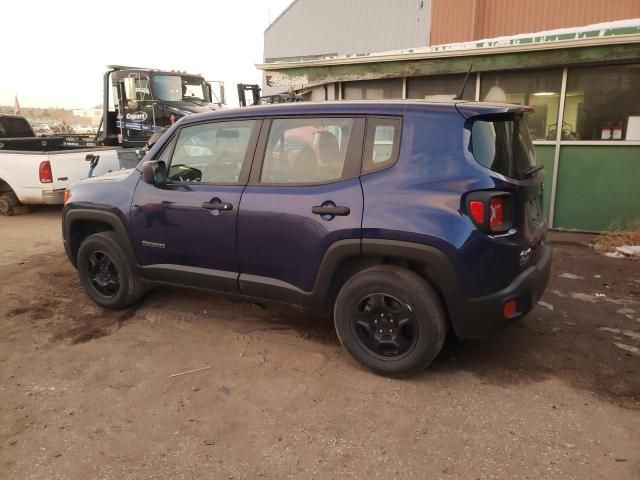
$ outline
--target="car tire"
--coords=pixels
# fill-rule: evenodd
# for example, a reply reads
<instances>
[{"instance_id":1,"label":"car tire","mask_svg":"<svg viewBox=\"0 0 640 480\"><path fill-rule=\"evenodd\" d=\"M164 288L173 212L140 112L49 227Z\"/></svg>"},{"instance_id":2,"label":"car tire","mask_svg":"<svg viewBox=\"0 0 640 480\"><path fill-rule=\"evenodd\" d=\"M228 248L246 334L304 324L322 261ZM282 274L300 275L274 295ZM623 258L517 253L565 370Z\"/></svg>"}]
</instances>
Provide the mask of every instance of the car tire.
<instances>
[{"instance_id":1,"label":"car tire","mask_svg":"<svg viewBox=\"0 0 640 480\"><path fill-rule=\"evenodd\" d=\"M0 195L0 214L6 216L11 216L15 214L18 207L19 207L20 203L16 195L12 192L8 192Z\"/></svg>"},{"instance_id":2,"label":"car tire","mask_svg":"<svg viewBox=\"0 0 640 480\"><path fill-rule=\"evenodd\" d=\"M102 307L110 309L122 309L130 306L138 301L144 293L144 284L135 274L131 262L118 242L115 232L108 231L95 234L87 237L80 246L77 257L77 265L80 281L86 292L93 301Z\"/></svg>"},{"instance_id":3,"label":"car tire","mask_svg":"<svg viewBox=\"0 0 640 480\"><path fill-rule=\"evenodd\" d=\"M383 265L369 268L358 273L347 280L339 292L334 307L334 323L340 342L355 360L368 369L378 374L393 377L406 377L422 372L439 355L445 340L447 329L447 317L440 298L432 286L424 279L412 271L394 265Z\"/></svg>"}]
</instances>

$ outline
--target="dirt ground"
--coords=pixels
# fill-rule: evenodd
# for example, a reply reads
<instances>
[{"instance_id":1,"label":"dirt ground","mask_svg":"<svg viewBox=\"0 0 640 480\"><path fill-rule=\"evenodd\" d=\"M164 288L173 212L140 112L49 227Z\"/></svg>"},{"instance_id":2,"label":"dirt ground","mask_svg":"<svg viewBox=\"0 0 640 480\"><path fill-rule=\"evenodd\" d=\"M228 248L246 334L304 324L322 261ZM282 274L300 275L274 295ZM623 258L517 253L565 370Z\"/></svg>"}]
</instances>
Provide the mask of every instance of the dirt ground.
<instances>
[{"instance_id":1,"label":"dirt ground","mask_svg":"<svg viewBox=\"0 0 640 480\"><path fill-rule=\"evenodd\" d=\"M578 244L556 243L553 276L543 302L527 318L489 340L476 342L449 341L437 362L420 377L407 380L384 379L362 370L341 350L331 325L289 312L236 303L208 294L165 287L154 289L138 307L122 312L103 311L87 299L61 247L59 209L41 209L29 215L0 219L0 479L226 479L283 478L576 479L640 479L640 356L632 349L640 347L640 261L607 258ZM178 376L170 375L207 367L199 372ZM560 278L563 272L579 278Z\"/></svg>"}]
</instances>

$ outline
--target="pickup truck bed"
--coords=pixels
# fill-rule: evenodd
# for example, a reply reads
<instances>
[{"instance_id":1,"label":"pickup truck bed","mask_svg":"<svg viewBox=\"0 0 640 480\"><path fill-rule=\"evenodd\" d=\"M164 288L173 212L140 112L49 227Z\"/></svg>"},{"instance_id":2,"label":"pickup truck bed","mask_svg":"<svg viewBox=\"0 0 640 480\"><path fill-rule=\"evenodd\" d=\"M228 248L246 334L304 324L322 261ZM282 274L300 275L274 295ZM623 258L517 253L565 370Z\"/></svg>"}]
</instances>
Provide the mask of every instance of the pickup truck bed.
<instances>
[{"instance_id":1,"label":"pickup truck bed","mask_svg":"<svg viewBox=\"0 0 640 480\"><path fill-rule=\"evenodd\" d=\"M124 168L133 168L139 160L134 150L117 147L99 147L82 145L79 138L71 136L37 137L26 119L16 115L0 115L0 214L10 215L15 212L20 205L43 204L62 204L64 200L64 192L73 182L88 177L89 163L85 160L88 154L101 157L92 174L96 176Z\"/></svg>"}]
</instances>

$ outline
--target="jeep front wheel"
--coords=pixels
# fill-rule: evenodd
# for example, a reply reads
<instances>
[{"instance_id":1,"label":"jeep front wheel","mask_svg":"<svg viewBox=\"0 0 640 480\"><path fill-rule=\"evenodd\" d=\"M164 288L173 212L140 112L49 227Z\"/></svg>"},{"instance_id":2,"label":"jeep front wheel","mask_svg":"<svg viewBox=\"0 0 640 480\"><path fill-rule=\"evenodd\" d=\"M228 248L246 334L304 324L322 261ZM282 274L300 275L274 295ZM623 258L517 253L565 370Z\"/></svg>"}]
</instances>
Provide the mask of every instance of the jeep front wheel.
<instances>
[{"instance_id":1,"label":"jeep front wheel","mask_svg":"<svg viewBox=\"0 0 640 480\"><path fill-rule=\"evenodd\" d=\"M115 309L125 308L136 302L142 297L144 290L141 280L136 277L130 261L119 244L115 233L110 231L95 234L86 238L79 247L77 258L77 267L81 283L86 292L93 301L104 308Z\"/></svg>"},{"instance_id":2,"label":"jeep front wheel","mask_svg":"<svg viewBox=\"0 0 640 480\"><path fill-rule=\"evenodd\" d=\"M428 282L413 272L398 266L384 265L366 269L356 274L347 281L339 292L334 309L335 327L342 344L355 360L376 373L387 376L398 377L408 376L421 372L438 356L446 336L446 315L440 299Z\"/></svg>"}]
</instances>

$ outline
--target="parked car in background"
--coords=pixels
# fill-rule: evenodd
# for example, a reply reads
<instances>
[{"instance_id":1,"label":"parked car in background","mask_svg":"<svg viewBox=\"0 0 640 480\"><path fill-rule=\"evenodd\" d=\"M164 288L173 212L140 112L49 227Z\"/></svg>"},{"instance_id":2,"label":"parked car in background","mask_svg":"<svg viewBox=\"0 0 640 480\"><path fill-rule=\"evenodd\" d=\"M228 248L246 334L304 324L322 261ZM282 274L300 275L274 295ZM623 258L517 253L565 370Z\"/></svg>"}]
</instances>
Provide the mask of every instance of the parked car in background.
<instances>
[{"instance_id":1,"label":"parked car in background","mask_svg":"<svg viewBox=\"0 0 640 480\"><path fill-rule=\"evenodd\" d=\"M90 135L94 134L97 132L97 128L89 125L73 125L72 127L73 133L77 134Z\"/></svg>"},{"instance_id":2,"label":"parked car in background","mask_svg":"<svg viewBox=\"0 0 640 480\"><path fill-rule=\"evenodd\" d=\"M100 160L95 169L95 175L119 169L121 164L115 147L95 147L71 146L67 144L65 137L58 136L38 137L26 118L21 116L0 114L0 215L11 215L21 210L26 210L25 206L36 204L63 204L65 190L73 181L88 177L89 164L86 160L87 155L99 156Z\"/></svg>"},{"instance_id":3,"label":"parked car in background","mask_svg":"<svg viewBox=\"0 0 640 480\"><path fill-rule=\"evenodd\" d=\"M53 131L50 125L45 123L34 123L33 122L32 127L36 135L41 136L45 136L52 135Z\"/></svg>"},{"instance_id":4,"label":"parked car in background","mask_svg":"<svg viewBox=\"0 0 640 480\"><path fill-rule=\"evenodd\" d=\"M511 324L531 310L545 290L550 273L551 247L546 239L547 224L542 207L543 169L537 164L526 121L527 107L464 102L432 103L421 101L293 103L188 116L177 123L159 140L136 170L75 183L63 211L64 247L88 295L100 306L117 309L129 306L142 298L145 283L194 287L255 300L291 304L317 316L332 316L342 345L361 364L379 374L394 376L413 375L428 366L439 354L448 331L464 339L485 337L500 327Z\"/></svg>"}]
</instances>

